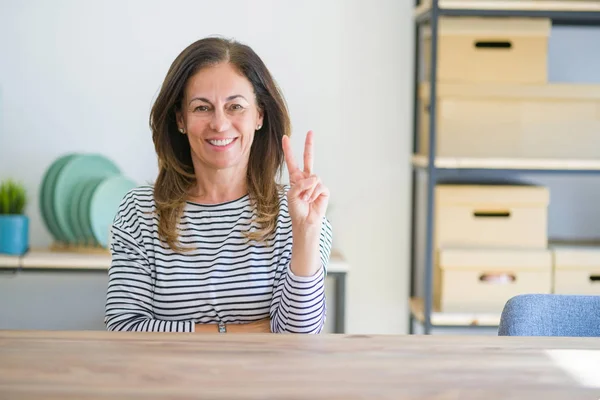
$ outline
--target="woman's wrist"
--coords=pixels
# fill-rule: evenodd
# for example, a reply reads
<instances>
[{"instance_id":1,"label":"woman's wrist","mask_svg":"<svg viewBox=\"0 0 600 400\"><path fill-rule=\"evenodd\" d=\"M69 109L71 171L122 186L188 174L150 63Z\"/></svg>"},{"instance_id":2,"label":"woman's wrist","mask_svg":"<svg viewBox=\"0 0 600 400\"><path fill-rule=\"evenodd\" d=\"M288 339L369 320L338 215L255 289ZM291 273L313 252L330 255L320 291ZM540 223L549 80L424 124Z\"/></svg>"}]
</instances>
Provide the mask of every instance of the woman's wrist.
<instances>
[{"instance_id":1,"label":"woman's wrist","mask_svg":"<svg viewBox=\"0 0 600 400\"><path fill-rule=\"evenodd\" d=\"M319 269L321 265L320 254L320 226L319 229L311 229L293 232L292 256L290 269L292 273L299 277L309 277L314 275Z\"/></svg>"}]
</instances>

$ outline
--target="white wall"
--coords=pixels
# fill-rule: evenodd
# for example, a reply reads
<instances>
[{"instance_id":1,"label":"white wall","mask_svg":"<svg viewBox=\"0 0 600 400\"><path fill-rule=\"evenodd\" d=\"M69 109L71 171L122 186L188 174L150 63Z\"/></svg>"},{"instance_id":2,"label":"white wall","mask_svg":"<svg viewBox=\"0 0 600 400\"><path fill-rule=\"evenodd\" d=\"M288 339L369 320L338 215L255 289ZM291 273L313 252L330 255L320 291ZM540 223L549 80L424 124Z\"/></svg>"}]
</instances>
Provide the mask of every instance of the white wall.
<instances>
[{"instance_id":1,"label":"white wall","mask_svg":"<svg viewBox=\"0 0 600 400\"><path fill-rule=\"evenodd\" d=\"M316 169L331 189L335 245L353 266L348 283L348 331L354 333L403 333L407 328L409 209L409 168L411 108L412 44L411 0L379 0L375 1L339 0L290 1L284 0L213 1L107 0L100 1L64 0L0 0L0 178L11 177L24 181L30 192L31 241L33 246L47 246L51 239L41 221L37 201L39 184L48 165L64 152L100 152L116 161L125 174L141 183L155 180L156 161L148 125L149 110L170 63L185 46L203 36L217 34L236 38L252 46L262 57L282 87L290 107L294 131L293 146L300 155L305 132L312 128L316 135Z\"/></svg>"}]
</instances>

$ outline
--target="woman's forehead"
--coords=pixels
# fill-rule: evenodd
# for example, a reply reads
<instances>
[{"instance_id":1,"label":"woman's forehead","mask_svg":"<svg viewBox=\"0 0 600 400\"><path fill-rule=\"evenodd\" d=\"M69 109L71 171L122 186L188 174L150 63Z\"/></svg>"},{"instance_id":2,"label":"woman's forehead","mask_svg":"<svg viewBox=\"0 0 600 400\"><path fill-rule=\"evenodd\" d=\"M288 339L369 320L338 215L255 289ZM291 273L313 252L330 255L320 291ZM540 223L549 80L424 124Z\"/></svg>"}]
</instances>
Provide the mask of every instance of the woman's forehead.
<instances>
[{"instance_id":1,"label":"woman's forehead","mask_svg":"<svg viewBox=\"0 0 600 400\"><path fill-rule=\"evenodd\" d=\"M190 99L197 97L204 98L214 101L220 100L224 101L233 96L242 96L249 101L253 96L253 88L249 80L235 69L235 67L228 63L222 63L217 65L203 68L191 77L188 81L186 89L186 96Z\"/></svg>"}]
</instances>

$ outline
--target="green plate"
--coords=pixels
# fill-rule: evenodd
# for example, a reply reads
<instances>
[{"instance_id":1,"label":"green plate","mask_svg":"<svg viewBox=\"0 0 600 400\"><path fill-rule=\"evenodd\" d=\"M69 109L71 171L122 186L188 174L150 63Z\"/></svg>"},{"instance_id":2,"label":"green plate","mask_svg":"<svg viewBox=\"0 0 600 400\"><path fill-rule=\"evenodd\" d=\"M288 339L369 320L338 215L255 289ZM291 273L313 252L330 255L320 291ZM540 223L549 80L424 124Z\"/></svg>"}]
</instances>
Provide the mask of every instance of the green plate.
<instances>
[{"instance_id":1,"label":"green plate","mask_svg":"<svg viewBox=\"0 0 600 400\"><path fill-rule=\"evenodd\" d=\"M119 205L128 191L138 186L135 182L123 176L115 176L105 179L94 191L91 199L90 208L90 217L91 227L98 244L107 249L110 241L110 230L118 209Z\"/></svg>"},{"instance_id":2,"label":"green plate","mask_svg":"<svg viewBox=\"0 0 600 400\"><path fill-rule=\"evenodd\" d=\"M61 231L56 219L52 205L51 192L53 191L54 183L60 171L68 161L75 157L77 154L67 154L60 157L53 162L46 171L42 180L39 201L40 210L44 224L50 232L54 240L62 242L65 238Z\"/></svg>"},{"instance_id":3,"label":"green plate","mask_svg":"<svg viewBox=\"0 0 600 400\"><path fill-rule=\"evenodd\" d=\"M73 189L71 200L72 204L71 209L70 207L68 218L70 227L76 238L76 244L82 245L86 245L87 243L84 231L83 222L80 218L80 208L84 208L82 199L86 188L90 183L89 181L85 180L78 183ZM89 201L87 205L89 206Z\"/></svg>"},{"instance_id":4,"label":"green plate","mask_svg":"<svg viewBox=\"0 0 600 400\"><path fill-rule=\"evenodd\" d=\"M79 204L77 205L79 222L83 232L85 243L88 245L97 246L98 244L97 240L95 239L90 220L90 206L92 195L97 187L105 178L97 178L86 182L85 187L81 196Z\"/></svg>"},{"instance_id":5,"label":"green plate","mask_svg":"<svg viewBox=\"0 0 600 400\"><path fill-rule=\"evenodd\" d=\"M59 173L53 188L54 190L52 194L53 204L53 209L55 213L58 224L68 243L77 243L77 237L69 222L69 217L71 208L77 206L72 197L73 191L79 183L93 179L107 177L116 175L120 173L119 169L112 161L101 155L95 154L84 154L76 156L69 160Z\"/></svg>"}]
</instances>

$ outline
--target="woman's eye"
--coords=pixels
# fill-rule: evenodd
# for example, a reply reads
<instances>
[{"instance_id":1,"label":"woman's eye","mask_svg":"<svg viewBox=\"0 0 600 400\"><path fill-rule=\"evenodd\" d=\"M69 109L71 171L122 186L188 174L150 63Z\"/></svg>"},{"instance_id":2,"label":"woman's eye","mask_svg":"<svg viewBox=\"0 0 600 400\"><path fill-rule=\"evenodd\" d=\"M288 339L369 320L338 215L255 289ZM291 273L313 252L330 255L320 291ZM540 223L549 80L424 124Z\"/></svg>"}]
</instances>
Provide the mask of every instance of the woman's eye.
<instances>
[{"instance_id":1,"label":"woman's eye","mask_svg":"<svg viewBox=\"0 0 600 400\"><path fill-rule=\"evenodd\" d=\"M233 104L231 107L231 109L235 111L241 110L244 108L239 104Z\"/></svg>"},{"instance_id":2,"label":"woman's eye","mask_svg":"<svg viewBox=\"0 0 600 400\"><path fill-rule=\"evenodd\" d=\"M208 106L202 105L197 107L196 106L195 111L199 111L204 112L209 110Z\"/></svg>"}]
</instances>

